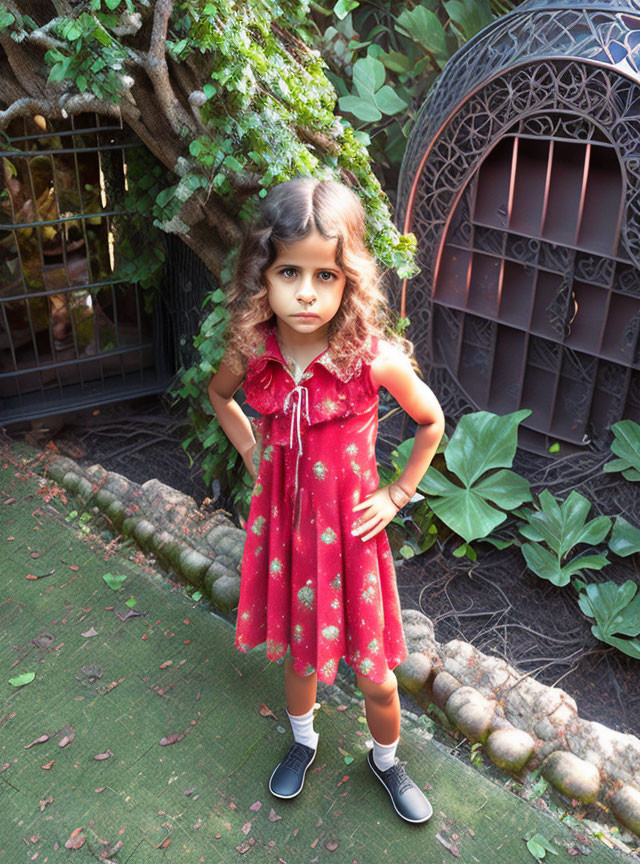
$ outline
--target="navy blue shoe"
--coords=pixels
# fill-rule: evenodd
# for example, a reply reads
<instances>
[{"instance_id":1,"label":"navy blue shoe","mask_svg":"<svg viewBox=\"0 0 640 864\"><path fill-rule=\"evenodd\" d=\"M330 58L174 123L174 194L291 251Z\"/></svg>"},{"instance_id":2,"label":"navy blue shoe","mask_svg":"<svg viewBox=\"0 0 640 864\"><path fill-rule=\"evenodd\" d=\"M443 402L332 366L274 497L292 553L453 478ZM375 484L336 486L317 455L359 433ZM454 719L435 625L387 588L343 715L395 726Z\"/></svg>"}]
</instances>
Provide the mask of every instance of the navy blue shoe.
<instances>
[{"instance_id":1,"label":"navy blue shoe","mask_svg":"<svg viewBox=\"0 0 640 864\"><path fill-rule=\"evenodd\" d=\"M300 743L294 742L287 754L275 769L269 781L269 789L274 796L285 799L296 797L301 791L303 787L307 770L314 760L317 750Z\"/></svg>"},{"instance_id":2,"label":"navy blue shoe","mask_svg":"<svg viewBox=\"0 0 640 864\"><path fill-rule=\"evenodd\" d=\"M414 781L409 778L405 770L405 763L399 762L398 758L393 766L385 771L381 771L376 765L373 756L373 750L370 750L367 756L370 768L386 789L391 799L394 808L400 817L409 822L416 823L422 823L431 818L433 811L430 803Z\"/></svg>"}]
</instances>

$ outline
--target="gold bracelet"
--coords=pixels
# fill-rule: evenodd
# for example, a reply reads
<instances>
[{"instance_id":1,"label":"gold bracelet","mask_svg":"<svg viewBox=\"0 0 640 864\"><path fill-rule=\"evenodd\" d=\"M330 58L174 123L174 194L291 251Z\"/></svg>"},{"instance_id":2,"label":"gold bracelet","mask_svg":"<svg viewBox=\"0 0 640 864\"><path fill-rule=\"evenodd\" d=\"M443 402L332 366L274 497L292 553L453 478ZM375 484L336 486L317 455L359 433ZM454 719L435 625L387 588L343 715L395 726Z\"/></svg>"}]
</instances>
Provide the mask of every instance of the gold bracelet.
<instances>
[{"instance_id":1,"label":"gold bracelet","mask_svg":"<svg viewBox=\"0 0 640 864\"><path fill-rule=\"evenodd\" d=\"M400 504L395 500L391 491L392 487L398 484L389 484L387 487L388 493L391 500L395 507L399 510L403 508L410 501L412 496L405 492L401 487L397 486L404 497L406 499Z\"/></svg>"}]
</instances>

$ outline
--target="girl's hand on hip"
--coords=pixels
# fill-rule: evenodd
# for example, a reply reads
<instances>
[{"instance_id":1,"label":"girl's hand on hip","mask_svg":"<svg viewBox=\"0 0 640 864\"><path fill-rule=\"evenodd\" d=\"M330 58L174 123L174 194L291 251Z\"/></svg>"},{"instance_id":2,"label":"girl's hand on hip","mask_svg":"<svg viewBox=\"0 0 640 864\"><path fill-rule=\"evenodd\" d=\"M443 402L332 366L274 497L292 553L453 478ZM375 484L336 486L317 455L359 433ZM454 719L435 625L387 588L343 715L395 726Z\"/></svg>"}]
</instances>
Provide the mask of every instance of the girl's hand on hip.
<instances>
[{"instance_id":1,"label":"girl's hand on hip","mask_svg":"<svg viewBox=\"0 0 640 864\"><path fill-rule=\"evenodd\" d=\"M398 512L398 508L391 499L387 487L381 487L353 508L353 512L364 511L356 521L352 529L352 536L360 536L363 542L373 538L391 522Z\"/></svg>"}]
</instances>

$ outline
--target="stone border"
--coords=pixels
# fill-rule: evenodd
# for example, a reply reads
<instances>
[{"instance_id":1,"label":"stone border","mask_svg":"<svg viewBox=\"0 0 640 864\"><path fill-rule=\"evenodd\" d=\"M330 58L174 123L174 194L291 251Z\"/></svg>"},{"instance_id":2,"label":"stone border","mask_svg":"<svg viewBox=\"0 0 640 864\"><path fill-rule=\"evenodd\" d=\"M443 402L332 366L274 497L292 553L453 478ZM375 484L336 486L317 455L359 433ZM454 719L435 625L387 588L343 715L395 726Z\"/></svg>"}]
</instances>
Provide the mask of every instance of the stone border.
<instances>
[{"instance_id":1,"label":"stone border","mask_svg":"<svg viewBox=\"0 0 640 864\"><path fill-rule=\"evenodd\" d=\"M472 742L481 742L492 761L504 771L514 774L539 768L544 777L573 803L590 803L600 798L624 827L640 837L640 739L579 717L575 700L562 690L539 683L499 658L484 655L467 642L454 640L442 645L436 641L432 621L417 610L403 610L402 615L409 656L395 671L401 688L425 711L434 704L444 725L454 726ZM192 498L153 479L139 485L97 464L84 469L71 459L60 456L34 464L35 469L81 499L85 507L104 513L118 530L134 539L142 549L153 553L160 563L203 592L217 609L229 616L238 605L240 586L240 568L246 533L233 525L224 510L205 516Z\"/></svg>"}]
</instances>

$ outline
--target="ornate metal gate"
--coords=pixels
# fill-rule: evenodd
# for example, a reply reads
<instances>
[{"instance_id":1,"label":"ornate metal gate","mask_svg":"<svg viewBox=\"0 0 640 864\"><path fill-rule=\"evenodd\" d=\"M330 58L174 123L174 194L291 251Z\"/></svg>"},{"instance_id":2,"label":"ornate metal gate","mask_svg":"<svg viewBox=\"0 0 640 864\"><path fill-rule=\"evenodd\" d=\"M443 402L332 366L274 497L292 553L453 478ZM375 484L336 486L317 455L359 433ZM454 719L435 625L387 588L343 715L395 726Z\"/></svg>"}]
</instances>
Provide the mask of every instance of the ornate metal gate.
<instances>
[{"instance_id":1,"label":"ornate metal gate","mask_svg":"<svg viewBox=\"0 0 640 864\"><path fill-rule=\"evenodd\" d=\"M441 387L455 391L457 406L505 413L523 407L532 409L525 444L537 449L553 440L602 446L612 424L625 416L640 422L640 2L530 0L473 39L451 61L415 124L403 164L399 200L405 230L417 234L421 275L403 288L403 306L411 321L411 336L425 367L432 367Z\"/></svg>"}]
</instances>

